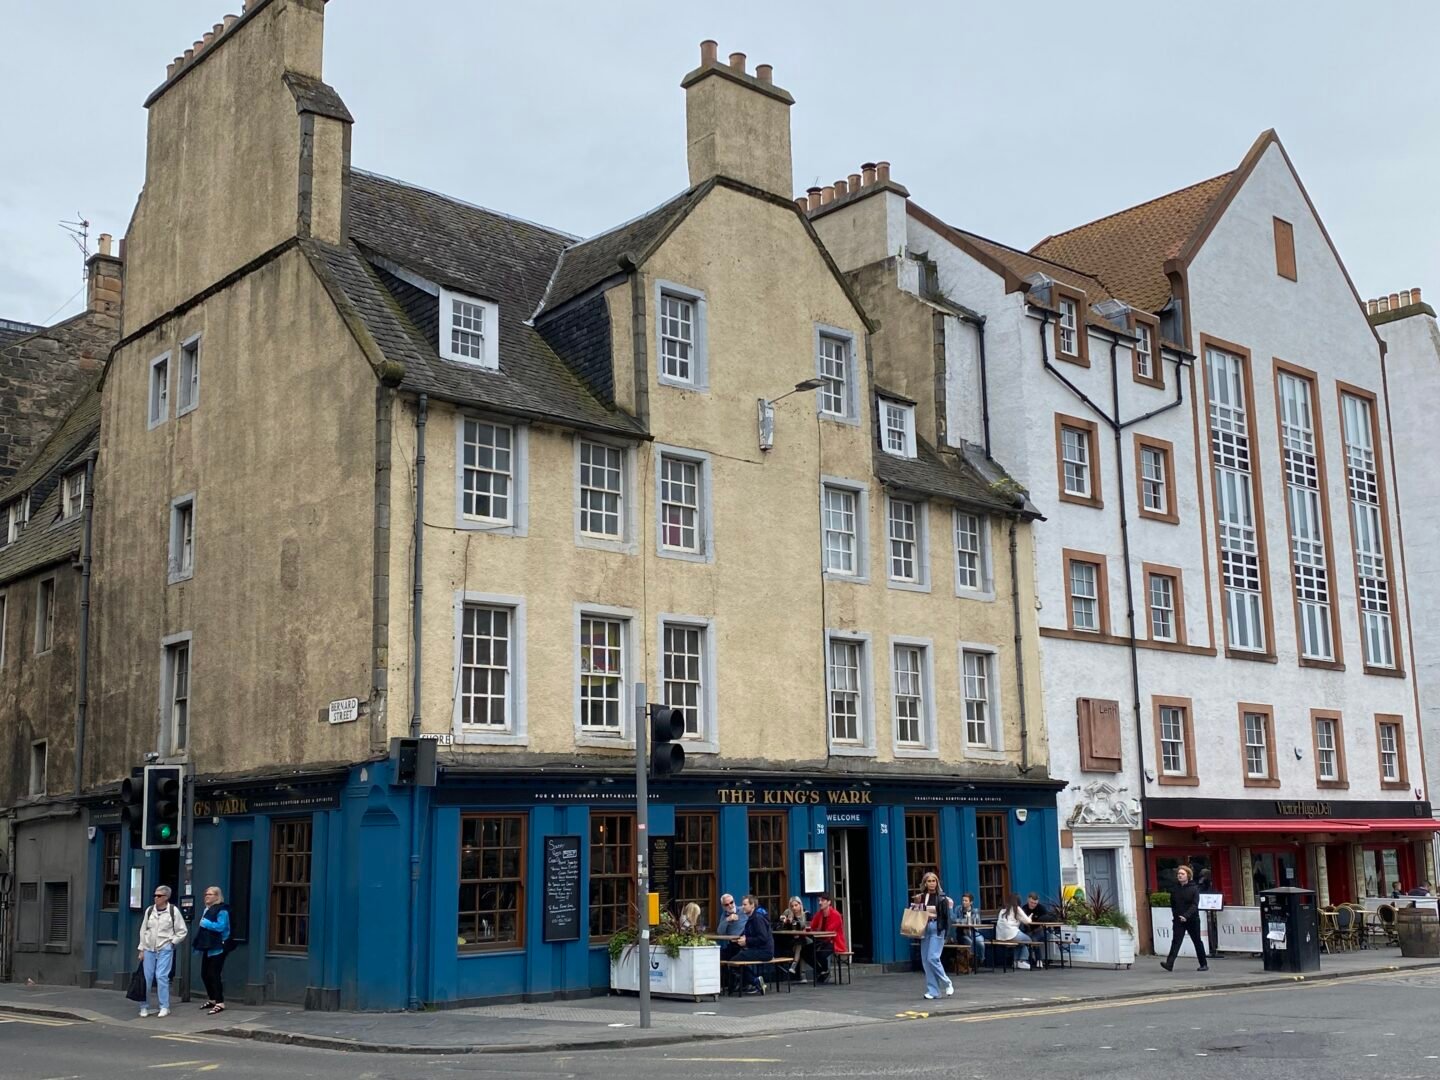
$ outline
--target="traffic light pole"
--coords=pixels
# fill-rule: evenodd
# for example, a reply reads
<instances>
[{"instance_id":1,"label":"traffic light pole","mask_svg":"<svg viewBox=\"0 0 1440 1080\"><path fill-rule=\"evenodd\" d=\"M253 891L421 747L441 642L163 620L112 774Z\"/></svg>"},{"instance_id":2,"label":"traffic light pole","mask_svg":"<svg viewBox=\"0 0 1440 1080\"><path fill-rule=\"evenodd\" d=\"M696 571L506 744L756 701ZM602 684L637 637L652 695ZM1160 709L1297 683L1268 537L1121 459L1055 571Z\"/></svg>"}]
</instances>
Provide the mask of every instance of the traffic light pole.
<instances>
[{"instance_id":1,"label":"traffic light pole","mask_svg":"<svg viewBox=\"0 0 1440 1080\"><path fill-rule=\"evenodd\" d=\"M183 864L181 896L192 898L192 914L201 909L194 906L193 873L194 785L192 768L188 763L182 775L182 800L181 805ZM180 999L183 1003L191 1002L192 963L193 950L186 941L183 951ZM198 916L192 922L188 929L190 934L196 933L198 926Z\"/></svg>"},{"instance_id":2,"label":"traffic light pole","mask_svg":"<svg viewBox=\"0 0 1440 1080\"><path fill-rule=\"evenodd\" d=\"M637 682L634 687L635 713L636 820L637 826L636 850L638 917L637 991L639 999L640 1028L651 1027L650 1004L650 946L648 840L648 710L645 683Z\"/></svg>"}]
</instances>

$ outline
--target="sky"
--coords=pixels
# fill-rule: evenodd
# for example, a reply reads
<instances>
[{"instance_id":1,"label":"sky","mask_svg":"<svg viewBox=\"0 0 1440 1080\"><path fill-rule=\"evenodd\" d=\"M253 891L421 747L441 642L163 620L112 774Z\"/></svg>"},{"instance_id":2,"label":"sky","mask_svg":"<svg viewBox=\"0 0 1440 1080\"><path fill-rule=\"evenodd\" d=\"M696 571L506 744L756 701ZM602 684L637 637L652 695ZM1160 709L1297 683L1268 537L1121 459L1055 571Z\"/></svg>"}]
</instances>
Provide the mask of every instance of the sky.
<instances>
[{"instance_id":1,"label":"sky","mask_svg":"<svg viewBox=\"0 0 1440 1080\"><path fill-rule=\"evenodd\" d=\"M885 160L919 203L954 224L1024 249L1049 235L1234 168L1261 131L1276 127L1363 298L1420 285L1440 298L1440 118L1440 68L1433 49L1440 4L1243 2L910 3L706 3L431 0L329 0L324 74L354 114L353 164L580 235L597 233L653 207L687 185L682 76L697 64L701 39L774 66L774 82L790 91L795 191L844 177L865 161ZM163 81L166 65L241 0L0 0L0 317L48 324L83 305L82 255L59 223L84 215L91 233L123 234L144 178L145 96Z\"/></svg>"}]
</instances>

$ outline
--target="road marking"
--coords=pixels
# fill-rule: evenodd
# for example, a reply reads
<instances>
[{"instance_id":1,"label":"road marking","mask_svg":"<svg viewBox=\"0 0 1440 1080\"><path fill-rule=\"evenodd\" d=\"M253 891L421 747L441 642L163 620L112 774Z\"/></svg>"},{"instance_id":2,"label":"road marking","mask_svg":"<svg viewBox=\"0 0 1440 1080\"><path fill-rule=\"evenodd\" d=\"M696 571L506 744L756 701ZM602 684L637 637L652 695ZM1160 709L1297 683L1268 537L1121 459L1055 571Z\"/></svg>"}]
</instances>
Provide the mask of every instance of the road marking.
<instances>
[{"instance_id":1,"label":"road marking","mask_svg":"<svg viewBox=\"0 0 1440 1080\"><path fill-rule=\"evenodd\" d=\"M186 1067L198 1067L197 1071L213 1071L219 1067L217 1063L197 1059L193 1060L154 1064L147 1067L154 1069L162 1069Z\"/></svg>"},{"instance_id":2,"label":"road marking","mask_svg":"<svg viewBox=\"0 0 1440 1080\"><path fill-rule=\"evenodd\" d=\"M895 1014L896 1018L907 1019L924 1019L930 1016L930 1012L920 1011L909 1010Z\"/></svg>"},{"instance_id":3,"label":"road marking","mask_svg":"<svg viewBox=\"0 0 1440 1080\"><path fill-rule=\"evenodd\" d=\"M0 1012L0 1023L22 1023L35 1025L56 1027L65 1026L72 1026L76 1021L66 1019L19 1013L10 1013Z\"/></svg>"},{"instance_id":4,"label":"road marking","mask_svg":"<svg viewBox=\"0 0 1440 1080\"><path fill-rule=\"evenodd\" d=\"M195 1044L205 1044L233 1046L233 1041L216 1036L181 1034L154 1034L149 1037L153 1039Z\"/></svg>"},{"instance_id":5,"label":"road marking","mask_svg":"<svg viewBox=\"0 0 1440 1080\"><path fill-rule=\"evenodd\" d=\"M667 1057L666 1061L681 1062L737 1063L782 1063L785 1059L756 1058L752 1057Z\"/></svg>"}]
</instances>

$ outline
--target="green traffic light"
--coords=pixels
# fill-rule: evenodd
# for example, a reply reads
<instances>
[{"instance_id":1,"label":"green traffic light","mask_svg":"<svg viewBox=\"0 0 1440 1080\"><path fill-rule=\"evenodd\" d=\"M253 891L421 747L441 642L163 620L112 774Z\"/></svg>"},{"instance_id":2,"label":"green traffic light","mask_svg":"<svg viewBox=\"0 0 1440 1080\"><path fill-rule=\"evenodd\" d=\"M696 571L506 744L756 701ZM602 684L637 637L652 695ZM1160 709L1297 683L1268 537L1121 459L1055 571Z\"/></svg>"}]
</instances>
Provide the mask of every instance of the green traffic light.
<instances>
[{"instance_id":1,"label":"green traffic light","mask_svg":"<svg viewBox=\"0 0 1440 1080\"><path fill-rule=\"evenodd\" d=\"M162 825L160 828L159 833L162 840L169 840L172 835L172 828L168 825Z\"/></svg>"}]
</instances>

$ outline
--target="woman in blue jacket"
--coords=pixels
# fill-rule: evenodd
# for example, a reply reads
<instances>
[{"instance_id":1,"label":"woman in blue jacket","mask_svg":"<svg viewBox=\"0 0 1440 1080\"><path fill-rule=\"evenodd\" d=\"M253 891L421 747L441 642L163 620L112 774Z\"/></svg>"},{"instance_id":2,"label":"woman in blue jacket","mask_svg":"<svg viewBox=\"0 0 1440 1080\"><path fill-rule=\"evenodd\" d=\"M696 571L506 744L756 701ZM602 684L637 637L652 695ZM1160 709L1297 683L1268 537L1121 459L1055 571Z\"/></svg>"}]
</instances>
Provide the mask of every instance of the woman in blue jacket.
<instances>
[{"instance_id":1,"label":"woman in blue jacket","mask_svg":"<svg viewBox=\"0 0 1440 1080\"><path fill-rule=\"evenodd\" d=\"M201 975L208 999L200 1008L213 1015L223 1012L225 1008L222 978L222 971L231 934L230 914L219 886L210 886L204 893L205 908L199 923L200 931L194 938L194 948L202 953Z\"/></svg>"}]
</instances>

